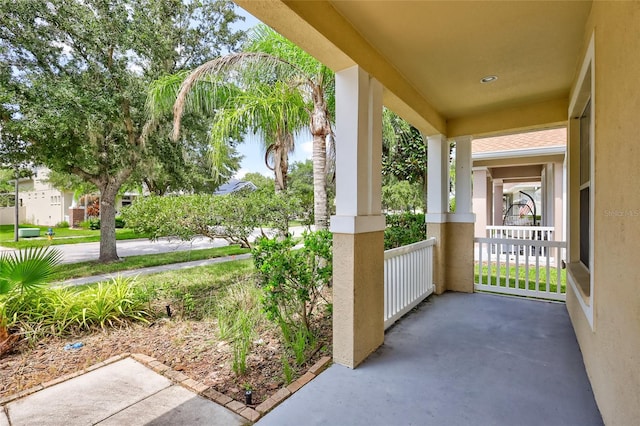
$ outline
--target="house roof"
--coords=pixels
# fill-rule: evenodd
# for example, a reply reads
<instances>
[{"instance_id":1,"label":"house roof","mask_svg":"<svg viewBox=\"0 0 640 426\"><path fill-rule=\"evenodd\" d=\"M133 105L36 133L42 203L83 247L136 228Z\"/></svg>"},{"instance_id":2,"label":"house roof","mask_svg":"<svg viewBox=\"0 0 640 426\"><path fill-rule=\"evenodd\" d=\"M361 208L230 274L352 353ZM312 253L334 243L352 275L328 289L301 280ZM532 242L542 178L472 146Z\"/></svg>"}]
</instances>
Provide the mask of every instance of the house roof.
<instances>
[{"instance_id":1,"label":"house roof","mask_svg":"<svg viewBox=\"0 0 640 426\"><path fill-rule=\"evenodd\" d=\"M474 139L472 143L472 154L482 153L529 150L541 148L566 147L567 133L566 128L555 128L538 131L477 139Z\"/></svg>"},{"instance_id":2,"label":"house roof","mask_svg":"<svg viewBox=\"0 0 640 426\"><path fill-rule=\"evenodd\" d=\"M224 195L239 191L243 189L248 189L252 191L258 188L251 182L247 181L243 181L236 179L231 179L226 183L217 188L213 195Z\"/></svg>"}]
</instances>

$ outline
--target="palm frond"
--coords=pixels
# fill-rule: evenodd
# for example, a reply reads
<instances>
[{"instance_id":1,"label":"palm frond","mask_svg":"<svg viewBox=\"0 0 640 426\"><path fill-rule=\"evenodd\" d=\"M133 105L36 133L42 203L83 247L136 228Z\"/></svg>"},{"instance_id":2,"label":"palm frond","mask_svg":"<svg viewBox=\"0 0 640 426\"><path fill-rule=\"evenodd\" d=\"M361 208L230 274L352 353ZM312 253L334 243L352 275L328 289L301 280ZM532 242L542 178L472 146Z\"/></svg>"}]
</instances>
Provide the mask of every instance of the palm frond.
<instances>
[{"instance_id":1,"label":"palm frond","mask_svg":"<svg viewBox=\"0 0 640 426\"><path fill-rule=\"evenodd\" d=\"M8 288L8 291L17 291L24 292L33 290L44 286L62 260L62 253L48 247L34 247L11 253L3 253L0 257L0 279L3 288Z\"/></svg>"}]
</instances>

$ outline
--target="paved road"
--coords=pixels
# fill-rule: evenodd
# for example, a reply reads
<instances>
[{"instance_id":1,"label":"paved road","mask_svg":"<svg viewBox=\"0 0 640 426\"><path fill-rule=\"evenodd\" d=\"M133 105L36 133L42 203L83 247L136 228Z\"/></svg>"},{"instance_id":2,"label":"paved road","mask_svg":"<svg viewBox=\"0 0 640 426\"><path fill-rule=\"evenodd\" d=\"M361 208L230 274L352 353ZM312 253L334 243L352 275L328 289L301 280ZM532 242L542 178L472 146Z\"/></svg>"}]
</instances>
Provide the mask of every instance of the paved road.
<instances>
[{"instance_id":1,"label":"paved road","mask_svg":"<svg viewBox=\"0 0 640 426\"><path fill-rule=\"evenodd\" d=\"M125 258L131 256L164 253L178 251L197 250L224 246L228 245L227 241L220 239L213 239L199 237L191 241L182 241L175 239L160 239L156 241L151 241L147 239L125 240L119 240L116 244L118 255ZM78 244L66 244L53 247L63 253L63 263L72 263L98 259L99 255L99 243L80 243Z\"/></svg>"},{"instance_id":2,"label":"paved road","mask_svg":"<svg viewBox=\"0 0 640 426\"><path fill-rule=\"evenodd\" d=\"M178 251L198 250L203 249L227 246L228 242L223 239L211 239L202 237L198 237L190 241L181 241L177 239L172 239L162 238L156 241L151 241L148 239L122 240L116 241L118 256L124 258L131 256L164 253ZM73 263L93 260L97 260L99 256L99 242L92 243L65 244L53 246L62 253L63 259L62 263ZM307 227L299 226L289 228L292 235L300 236ZM13 249L0 247L0 251L13 251ZM253 235L253 239L262 233L256 231Z\"/></svg>"}]
</instances>

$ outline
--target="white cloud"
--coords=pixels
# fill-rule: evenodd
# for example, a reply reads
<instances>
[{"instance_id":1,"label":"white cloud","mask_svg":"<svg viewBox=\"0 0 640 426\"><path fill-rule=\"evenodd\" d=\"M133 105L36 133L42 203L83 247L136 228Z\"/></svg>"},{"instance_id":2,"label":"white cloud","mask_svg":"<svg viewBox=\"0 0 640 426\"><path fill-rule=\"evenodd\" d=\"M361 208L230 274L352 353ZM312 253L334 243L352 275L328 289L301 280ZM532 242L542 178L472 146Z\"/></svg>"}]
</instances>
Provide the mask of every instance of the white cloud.
<instances>
[{"instance_id":1,"label":"white cloud","mask_svg":"<svg viewBox=\"0 0 640 426\"><path fill-rule=\"evenodd\" d=\"M236 171L235 175L233 177L236 179L241 179L250 171L244 168L240 168L240 169Z\"/></svg>"},{"instance_id":2,"label":"white cloud","mask_svg":"<svg viewBox=\"0 0 640 426\"><path fill-rule=\"evenodd\" d=\"M311 156L313 152L313 141L308 141L301 144L301 148L303 153L308 155Z\"/></svg>"}]
</instances>

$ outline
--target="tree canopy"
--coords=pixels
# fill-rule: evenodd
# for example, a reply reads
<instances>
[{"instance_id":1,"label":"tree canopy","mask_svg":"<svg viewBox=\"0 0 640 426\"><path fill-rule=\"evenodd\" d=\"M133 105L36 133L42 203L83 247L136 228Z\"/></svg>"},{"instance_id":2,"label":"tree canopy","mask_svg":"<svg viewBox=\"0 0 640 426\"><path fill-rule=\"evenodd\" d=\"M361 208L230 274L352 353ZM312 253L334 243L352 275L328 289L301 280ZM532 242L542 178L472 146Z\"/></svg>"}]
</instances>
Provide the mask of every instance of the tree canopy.
<instances>
[{"instance_id":1,"label":"tree canopy","mask_svg":"<svg viewBox=\"0 0 640 426\"><path fill-rule=\"evenodd\" d=\"M152 88L150 95L152 109L156 115L166 114L167 100L173 93L172 87L178 79L184 78L174 104L174 136L179 135L184 111L208 111L211 117L211 143L213 150L214 160L229 147L238 142L238 132L258 135L264 143L266 156L275 172L276 190L286 190L288 165L287 154L293 147L295 133L303 128L308 128L314 139L313 161L314 167L314 201L315 223L318 228L326 228L328 224L328 211L326 191L327 172L331 169L327 165L327 144L333 145L332 113L334 102L334 87L333 72L285 38L264 25L259 25L253 31L242 52L214 59L193 70L187 77L177 75L175 80L168 79Z\"/></svg>"},{"instance_id":2,"label":"tree canopy","mask_svg":"<svg viewBox=\"0 0 640 426\"><path fill-rule=\"evenodd\" d=\"M33 144L39 160L53 170L72 173L96 185L101 194L101 228L100 261L117 260L115 241L115 198L119 189L136 170L151 170L155 160L166 166L161 160L180 156L163 156L162 143L166 148L169 126L166 121L148 118L145 109L145 99L149 83L163 75L195 67L205 60L236 49L243 39L243 33L229 26L238 19L231 1L209 0L186 2L171 0L28 0L22 1L0 0L0 95L4 94L4 116L9 105L12 118L20 123L20 135ZM202 129L187 129L182 140L202 136Z\"/></svg>"}]
</instances>

